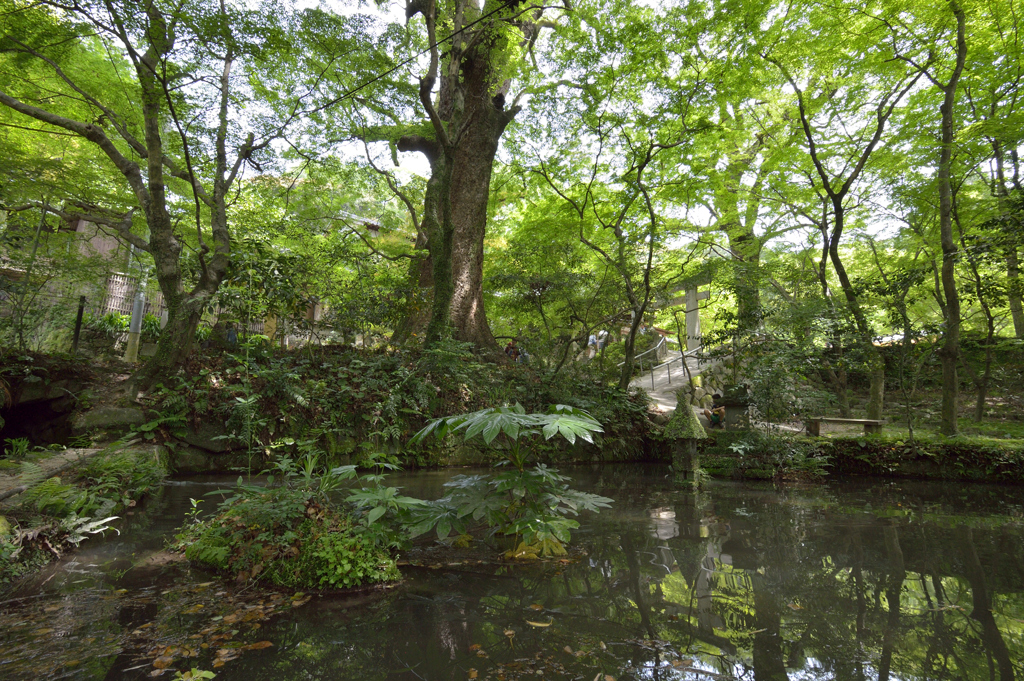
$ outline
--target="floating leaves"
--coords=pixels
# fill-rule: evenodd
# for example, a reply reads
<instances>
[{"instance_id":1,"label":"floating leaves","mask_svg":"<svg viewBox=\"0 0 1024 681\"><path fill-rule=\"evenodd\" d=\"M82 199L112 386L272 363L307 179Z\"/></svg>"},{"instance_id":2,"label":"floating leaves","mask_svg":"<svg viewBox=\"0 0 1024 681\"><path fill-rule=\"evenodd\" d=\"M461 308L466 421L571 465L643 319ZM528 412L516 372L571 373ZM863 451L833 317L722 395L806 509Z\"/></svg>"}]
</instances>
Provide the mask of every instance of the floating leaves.
<instances>
[{"instance_id":1,"label":"floating leaves","mask_svg":"<svg viewBox=\"0 0 1024 681\"><path fill-rule=\"evenodd\" d=\"M47 678L67 675L69 669L81 663L83 649L87 649L90 657L127 657L131 662L117 669L118 673L136 669L155 677L174 673L182 662L213 654L212 666L218 668L244 654L270 648L275 644L268 640L256 640L254 635L270 617L307 604L311 595L248 590L241 592L218 588L221 583L208 582L200 584L183 584L159 591L147 589L137 591L84 589L71 595L63 594L60 606L43 599L13 610L0 610L0 630L4 631L3 678ZM57 629L43 624L52 624L57 610L74 613L73 624ZM116 625L118 621L134 622L131 627L123 629ZM138 622L143 612L149 621Z\"/></svg>"}]
</instances>

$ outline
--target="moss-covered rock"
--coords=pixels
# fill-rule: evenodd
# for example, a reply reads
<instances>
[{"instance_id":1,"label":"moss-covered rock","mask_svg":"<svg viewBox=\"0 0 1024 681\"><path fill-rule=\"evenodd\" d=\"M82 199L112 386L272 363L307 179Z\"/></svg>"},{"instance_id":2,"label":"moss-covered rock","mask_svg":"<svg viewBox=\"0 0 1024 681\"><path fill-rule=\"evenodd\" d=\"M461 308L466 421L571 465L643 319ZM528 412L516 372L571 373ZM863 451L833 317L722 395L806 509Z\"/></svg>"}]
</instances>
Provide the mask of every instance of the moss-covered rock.
<instances>
[{"instance_id":1,"label":"moss-covered rock","mask_svg":"<svg viewBox=\"0 0 1024 681\"><path fill-rule=\"evenodd\" d=\"M680 399L678 405L664 431L664 437L671 439L705 439L707 435L695 412L690 408L685 400Z\"/></svg>"}]
</instances>

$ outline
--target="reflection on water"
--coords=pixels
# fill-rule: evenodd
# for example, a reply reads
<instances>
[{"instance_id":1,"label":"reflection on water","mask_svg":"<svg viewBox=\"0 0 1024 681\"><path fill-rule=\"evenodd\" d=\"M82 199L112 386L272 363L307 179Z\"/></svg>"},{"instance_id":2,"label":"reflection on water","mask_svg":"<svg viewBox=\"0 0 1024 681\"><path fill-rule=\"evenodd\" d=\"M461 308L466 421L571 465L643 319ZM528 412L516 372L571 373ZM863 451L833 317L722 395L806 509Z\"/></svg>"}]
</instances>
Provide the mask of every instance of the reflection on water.
<instances>
[{"instance_id":1,"label":"reflection on water","mask_svg":"<svg viewBox=\"0 0 1024 681\"><path fill-rule=\"evenodd\" d=\"M217 667L218 679L370 679L435 680L552 678L567 679L834 679L1024 679L1024 511L1019 490L976 485L836 483L826 488L772 488L720 483L698 496L673 487L667 470L657 467L607 467L569 470L580 488L616 499L612 510L582 518L573 543L581 550L569 560L513 565L496 560L496 549L481 546L471 555L419 548L407 557L421 567L404 567L405 581L392 590L306 599L233 587L182 564L167 564L159 549L180 522L189 500L221 483L169 485L124 526L122 535L93 544L0 606L0 678L149 678L156 655L173 669ZM406 475L401 482L411 494L439 496L447 472Z\"/></svg>"}]
</instances>

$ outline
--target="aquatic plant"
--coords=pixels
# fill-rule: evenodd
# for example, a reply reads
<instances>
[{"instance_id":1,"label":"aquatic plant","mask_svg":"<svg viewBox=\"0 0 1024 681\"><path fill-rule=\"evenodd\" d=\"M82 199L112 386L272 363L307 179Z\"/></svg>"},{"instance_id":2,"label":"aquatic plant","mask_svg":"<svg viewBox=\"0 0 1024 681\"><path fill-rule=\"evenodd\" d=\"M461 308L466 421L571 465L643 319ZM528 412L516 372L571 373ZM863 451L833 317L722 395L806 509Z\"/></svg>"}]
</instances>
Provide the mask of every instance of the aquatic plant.
<instances>
[{"instance_id":1,"label":"aquatic plant","mask_svg":"<svg viewBox=\"0 0 1024 681\"><path fill-rule=\"evenodd\" d=\"M548 441L557 434L573 445L579 439L593 443L593 434L603 432L601 425L586 412L567 405L554 405L545 413L528 413L518 404L486 409L467 414L435 419L410 440L411 444L422 443L431 433L440 439L450 434L466 441L477 438L501 455L507 469L494 475L458 475L445 484L451 491L442 498L411 509L411 534L416 536L434 529L442 541L452 533L465 536L472 522L484 523L492 532L515 537L519 544L506 555L518 558L535 558L539 555L565 555L571 531L580 525L568 515L576 516L581 510L597 511L610 506L612 499L571 489L567 483L569 478L542 464L528 465L535 459L538 436Z\"/></svg>"}]
</instances>

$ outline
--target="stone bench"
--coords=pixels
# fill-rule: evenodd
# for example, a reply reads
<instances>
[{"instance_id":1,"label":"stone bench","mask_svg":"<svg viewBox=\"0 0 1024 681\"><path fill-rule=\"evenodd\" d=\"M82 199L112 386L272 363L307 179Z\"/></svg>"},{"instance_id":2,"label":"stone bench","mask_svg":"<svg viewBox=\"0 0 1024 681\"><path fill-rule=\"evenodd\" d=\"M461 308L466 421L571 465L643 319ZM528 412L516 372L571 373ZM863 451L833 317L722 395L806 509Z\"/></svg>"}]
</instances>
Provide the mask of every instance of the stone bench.
<instances>
[{"instance_id":1,"label":"stone bench","mask_svg":"<svg viewBox=\"0 0 1024 681\"><path fill-rule=\"evenodd\" d=\"M821 423L832 423L862 425L866 434L881 432L883 421L871 419L855 419L824 417L809 418L806 422L806 431L809 435L820 436L820 429Z\"/></svg>"}]
</instances>

